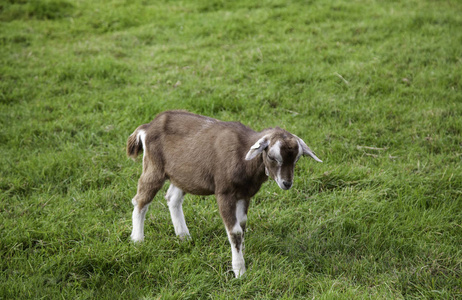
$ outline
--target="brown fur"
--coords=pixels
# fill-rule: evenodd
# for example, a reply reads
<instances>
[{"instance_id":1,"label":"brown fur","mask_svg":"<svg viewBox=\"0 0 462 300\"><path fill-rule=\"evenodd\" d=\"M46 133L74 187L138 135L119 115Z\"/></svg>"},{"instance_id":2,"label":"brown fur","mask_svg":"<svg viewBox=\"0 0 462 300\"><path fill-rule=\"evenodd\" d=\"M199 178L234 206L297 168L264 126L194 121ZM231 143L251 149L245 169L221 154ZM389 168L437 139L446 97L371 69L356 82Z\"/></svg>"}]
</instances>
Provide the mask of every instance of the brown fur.
<instances>
[{"instance_id":1,"label":"brown fur","mask_svg":"<svg viewBox=\"0 0 462 300\"><path fill-rule=\"evenodd\" d=\"M127 143L127 156L131 157L133 159L137 158L138 155L141 150L143 150L142 144L138 137L135 135L131 135L128 140Z\"/></svg>"},{"instance_id":2,"label":"brown fur","mask_svg":"<svg viewBox=\"0 0 462 300\"><path fill-rule=\"evenodd\" d=\"M153 198L167 179L185 193L190 193L196 195L216 195L220 213L226 227L230 232L237 222L236 215L236 205L238 200L244 200L245 215L248 209L250 198L256 194L267 177L264 170L266 166L271 177L275 178L278 169L284 181L292 183L295 163L301 155L298 138L280 128L272 128L257 132L237 122L225 122L183 111L167 111L160 114L150 123L139 126L127 141L127 156L134 158L144 149L143 172L139 180L137 193L134 200L140 210L152 201ZM280 145L280 154L283 159L283 163L279 165L274 161L270 161L266 148L262 148L253 159L246 160L246 155L256 142L267 138L268 149L279 141ZM232 233L231 238L238 251L242 248L243 234ZM144 148L141 140L138 135L141 129L145 132L145 139ZM245 221L239 225L245 231Z\"/></svg>"},{"instance_id":3,"label":"brown fur","mask_svg":"<svg viewBox=\"0 0 462 300\"><path fill-rule=\"evenodd\" d=\"M197 195L207 195L216 194L219 201L230 202L229 197L236 200L243 199L249 199L256 194L263 182L267 180L264 170L263 162L256 159L251 161L244 160L247 151L262 134L256 132L240 123L234 122L223 122L218 120L181 111L168 111L158 115L152 122L140 126L129 138L127 144L127 152L130 157L136 157L142 146L136 135L141 128L146 132L146 147L142 174L139 183L139 191L142 195L137 195L136 199L138 203L147 204L152 200L151 195L156 193L167 179L186 193ZM223 218L227 226L234 226L234 211L219 210L224 214ZM143 192L150 189L151 193Z\"/></svg>"}]
</instances>

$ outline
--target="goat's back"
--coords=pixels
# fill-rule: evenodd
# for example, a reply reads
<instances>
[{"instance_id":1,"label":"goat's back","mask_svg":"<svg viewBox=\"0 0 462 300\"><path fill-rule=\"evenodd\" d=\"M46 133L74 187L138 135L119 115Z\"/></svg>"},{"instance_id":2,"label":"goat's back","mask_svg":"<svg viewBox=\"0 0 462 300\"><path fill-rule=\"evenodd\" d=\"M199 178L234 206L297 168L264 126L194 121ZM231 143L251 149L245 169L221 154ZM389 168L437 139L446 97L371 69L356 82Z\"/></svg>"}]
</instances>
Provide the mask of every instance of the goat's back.
<instances>
[{"instance_id":1,"label":"goat's back","mask_svg":"<svg viewBox=\"0 0 462 300\"><path fill-rule=\"evenodd\" d=\"M145 154L156 169L161 170L170 181L186 192L194 194L205 195L221 192L234 192L232 191L221 191L221 189L232 189L249 183L248 178L254 178L255 167L250 167L252 163L244 160L246 153L258 134L254 131L238 122L224 122L211 118L182 111L167 111L159 115L150 123L140 126L146 133L146 145Z\"/></svg>"}]
</instances>

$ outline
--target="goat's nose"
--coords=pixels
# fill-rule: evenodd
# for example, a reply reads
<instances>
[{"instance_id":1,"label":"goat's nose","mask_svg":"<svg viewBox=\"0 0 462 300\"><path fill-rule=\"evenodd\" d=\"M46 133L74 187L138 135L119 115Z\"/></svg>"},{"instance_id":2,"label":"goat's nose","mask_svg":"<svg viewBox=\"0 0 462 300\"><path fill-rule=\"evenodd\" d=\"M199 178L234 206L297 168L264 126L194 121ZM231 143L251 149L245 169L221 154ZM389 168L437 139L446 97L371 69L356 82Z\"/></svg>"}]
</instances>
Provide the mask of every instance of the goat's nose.
<instances>
[{"instance_id":1,"label":"goat's nose","mask_svg":"<svg viewBox=\"0 0 462 300\"><path fill-rule=\"evenodd\" d=\"M292 186L292 182L290 181L283 181L283 184L287 189L291 187Z\"/></svg>"}]
</instances>

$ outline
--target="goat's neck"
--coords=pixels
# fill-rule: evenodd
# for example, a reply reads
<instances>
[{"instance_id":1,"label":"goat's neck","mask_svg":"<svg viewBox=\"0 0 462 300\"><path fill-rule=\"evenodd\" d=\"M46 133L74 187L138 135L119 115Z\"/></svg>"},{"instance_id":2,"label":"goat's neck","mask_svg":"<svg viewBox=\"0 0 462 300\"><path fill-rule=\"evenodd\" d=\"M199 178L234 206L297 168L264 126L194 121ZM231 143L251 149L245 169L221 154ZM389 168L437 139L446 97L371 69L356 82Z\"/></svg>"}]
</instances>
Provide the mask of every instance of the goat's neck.
<instances>
[{"instance_id":1,"label":"goat's neck","mask_svg":"<svg viewBox=\"0 0 462 300\"><path fill-rule=\"evenodd\" d=\"M266 175L264 162L263 159L263 153L257 156L253 161L253 167L252 165L253 173L254 173L252 177L254 180L256 184L260 185L268 179L268 176Z\"/></svg>"}]
</instances>

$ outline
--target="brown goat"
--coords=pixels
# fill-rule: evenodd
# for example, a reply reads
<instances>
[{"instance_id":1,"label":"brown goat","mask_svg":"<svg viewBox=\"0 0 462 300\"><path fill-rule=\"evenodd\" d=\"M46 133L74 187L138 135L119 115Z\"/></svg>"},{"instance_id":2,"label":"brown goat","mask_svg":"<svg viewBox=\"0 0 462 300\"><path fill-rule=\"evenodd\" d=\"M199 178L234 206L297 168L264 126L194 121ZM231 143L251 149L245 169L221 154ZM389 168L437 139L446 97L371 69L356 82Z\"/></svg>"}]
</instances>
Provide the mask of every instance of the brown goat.
<instances>
[{"instance_id":1,"label":"brown goat","mask_svg":"<svg viewBox=\"0 0 462 300\"><path fill-rule=\"evenodd\" d=\"M131 237L133 241L142 241L144 237L144 221L148 205L167 179L171 182L166 197L176 235L182 238L190 236L182 210L182 204L185 193L197 195L208 195L215 194L221 216L225 225L232 251L232 266L236 277L241 276L246 271L243 253L244 234L250 198L255 195L269 176L275 180L280 188L286 190L292 186L295 164L302 155L308 155L317 161L321 162L300 138L280 128L271 128L256 132L238 122L225 122L183 111L167 111L158 115L152 122L139 126L129 138L127 144L127 153L129 157L136 158L141 150L144 150L143 161L143 171L139 180L137 193L132 201L134 208L132 217L133 227Z\"/></svg>"}]
</instances>

